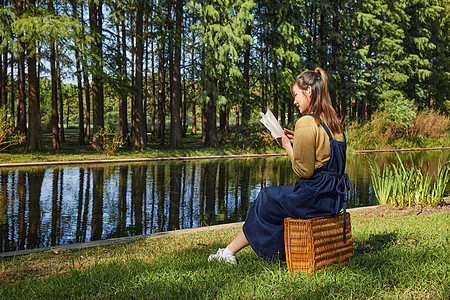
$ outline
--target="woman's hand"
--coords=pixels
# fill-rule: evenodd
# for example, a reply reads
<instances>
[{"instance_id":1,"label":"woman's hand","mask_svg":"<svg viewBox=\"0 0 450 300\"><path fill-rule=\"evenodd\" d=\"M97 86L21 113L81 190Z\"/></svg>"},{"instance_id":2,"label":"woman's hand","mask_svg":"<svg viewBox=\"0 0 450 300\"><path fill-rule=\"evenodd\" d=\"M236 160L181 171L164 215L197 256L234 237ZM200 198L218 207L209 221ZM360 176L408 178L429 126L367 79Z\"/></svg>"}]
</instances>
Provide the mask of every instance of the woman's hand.
<instances>
[{"instance_id":1,"label":"woman's hand","mask_svg":"<svg viewBox=\"0 0 450 300\"><path fill-rule=\"evenodd\" d=\"M282 136L276 139L279 145L283 147L284 148L291 159L292 161L293 157L293 150L291 142L291 139L285 133L285 131L281 131L278 133ZM293 138L293 132L289 130L288 129L288 134L292 136L292 140Z\"/></svg>"},{"instance_id":2,"label":"woman's hand","mask_svg":"<svg viewBox=\"0 0 450 300\"><path fill-rule=\"evenodd\" d=\"M291 148L292 148L291 141L291 140L288 135L286 135L284 131L280 131L279 134L282 136L277 138L276 139L278 144L284 148L286 149Z\"/></svg>"},{"instance_id":3,"label":"woman's hand","mask_svg":"<svg viewBox=\"0 0 450 300\"><path fill-rule=\"evenodd\" d=\"M292 145L293 144L294 138L294 131L284 128L284 133L290 141Z\"/></svg>"}]
</instances>

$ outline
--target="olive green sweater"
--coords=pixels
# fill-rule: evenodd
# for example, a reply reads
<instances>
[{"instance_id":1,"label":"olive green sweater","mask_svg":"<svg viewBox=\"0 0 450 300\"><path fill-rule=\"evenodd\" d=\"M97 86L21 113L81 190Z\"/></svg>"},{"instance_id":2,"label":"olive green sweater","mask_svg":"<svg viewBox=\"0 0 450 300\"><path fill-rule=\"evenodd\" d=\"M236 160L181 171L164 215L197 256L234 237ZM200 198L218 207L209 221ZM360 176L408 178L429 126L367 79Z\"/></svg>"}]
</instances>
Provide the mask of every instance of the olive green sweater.
<instances>
[{"instance_id":1,"label":"olive green sweater","mask_svg":"<svg viewBox=\"0 0 450 300\"><path fill-rule=\"evenodd\" d=\"M313 175L314 171L324 165L330 158L330 147L329 138L326 132L321 126L317 126L313 117L308 115L302 117L296 122L293 145L293 152L294 156L292 162L293 171L302 178L309 178ZM333 138L339 141L343 141L343 133L334 134L332 133Z\"/></svg>"}]
</instances>

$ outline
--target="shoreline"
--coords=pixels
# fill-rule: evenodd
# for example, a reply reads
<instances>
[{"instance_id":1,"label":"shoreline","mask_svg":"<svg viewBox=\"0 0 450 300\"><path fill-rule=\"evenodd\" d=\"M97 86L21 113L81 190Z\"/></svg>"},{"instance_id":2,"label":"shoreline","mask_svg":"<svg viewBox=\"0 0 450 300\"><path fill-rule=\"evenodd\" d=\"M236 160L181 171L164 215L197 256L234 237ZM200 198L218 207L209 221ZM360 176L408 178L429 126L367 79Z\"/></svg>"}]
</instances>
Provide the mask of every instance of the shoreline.
<instances>
[{"instance_id":1,"label":"shoreline","mask_svg":"<svg viewBox=\"0 0 450 300\"><path fill-rule=\"evenodd\" d=\"M44 161L34 162L12 163L0 163L0 169L5 168L15 168L38 167L54 166L75 165L111 164L130 163L156 162L173 161L207 160L226 159L244 159L253 158L276 157L288 156L284 153L266 153L264 154L249 154L227 155L215 155L193 156L162 157L132 158L102 159L94 160L96 159L85 160L63 161ZM450 147L438 147L436 148L422 148L400 149L360 150L354 150L354 153L358 154L377 153L409 152L450 150Z\"/></svg>"},{"instance_id":2,"label":"shoreline","mask_svg":"<svg viewBox=\"0 0 450 300\"><path fill-rule=\"evenodd\" d=\"M192 233L203 232L238 226L242 226L244 222L238 222L200 227L176 230L172 231L154 233L150 234L113 238L111 239L99 240L81 243L75 243L55 246L22 250L19 250L0 253L0 259L5 259L37 253L51 251L57 254L62 251L71 251L97 247L107 246L115 244L119 244L137 241L148 238L155 238L175 236ZM380 207L380 205L360 207L347 209L347 212L366 210L371 210Z\"/></svg>"}]
</instances>

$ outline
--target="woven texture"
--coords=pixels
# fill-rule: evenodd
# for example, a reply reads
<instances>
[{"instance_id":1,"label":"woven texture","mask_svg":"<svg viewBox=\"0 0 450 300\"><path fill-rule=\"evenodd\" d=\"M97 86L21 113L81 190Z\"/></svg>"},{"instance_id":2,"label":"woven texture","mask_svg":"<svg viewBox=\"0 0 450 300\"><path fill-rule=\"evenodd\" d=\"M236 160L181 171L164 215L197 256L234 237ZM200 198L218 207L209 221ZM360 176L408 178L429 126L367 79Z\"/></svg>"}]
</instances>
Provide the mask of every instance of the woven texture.
<instances>
[{"instance_id":1,"label":"woven texture","mask_svg":"<svg viewBox=\"0 0 450 300\"><path fill-rule=\"evenodd\" d=\"M343 215L342 213L334 217L321 217L309 219L299 219L287 218L284 220L285 228L285 243L286 259L289 271L293 272L298 271L311 273L329 264L336 263L346 263L354 254L354 249L351 228L350 214L347 212L346 231L347 242L343 244Z\"/></svg>"}]
</instances>

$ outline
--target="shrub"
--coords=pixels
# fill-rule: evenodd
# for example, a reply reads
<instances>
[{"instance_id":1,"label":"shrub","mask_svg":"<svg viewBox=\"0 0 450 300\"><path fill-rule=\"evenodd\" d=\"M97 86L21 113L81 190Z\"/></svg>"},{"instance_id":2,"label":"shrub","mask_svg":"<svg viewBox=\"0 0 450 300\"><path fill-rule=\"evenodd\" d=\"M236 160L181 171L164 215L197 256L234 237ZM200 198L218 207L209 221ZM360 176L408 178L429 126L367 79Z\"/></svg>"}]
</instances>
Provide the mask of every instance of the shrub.
<instances>
[{"instance_id":1,"label":"shrub","mask_svg":"<svg viewBox=\"0 0 450 300\"><path fill-rule=\"evenodd\" d=\"M445 136L450 126L450 118L432 109L425 109L420 112L414 120L413 125L407 131L408 136L419 136L431 138L437 138Z\"/></svg>"},{"instance_id":2,"label":"shrub","mask_svg":"<svg viewBox=\"0 0 450 300\"><path fill-rule=\"evenodd\" d=\"M378 129L377 131L387 140L392 140L406 136L406 132L413 124L416 114L416 109L414 104L414 100L405 99L403 96L399 96L390 100L386 100L379 108L375 114L372 123L374 127Z\"/></svg>"},{"instance_id":3,"label":"shrub","mask_svg":"<svg viewBox=\"0 0 450 300\"><path fill-rule=\"evenodd\" d=\"M120 147L122 147L125 143L124 139L121 137L118 129L114 129L114 130L110 127L108 123L103 127L100 127L100 128L97 134L98 134L101 146L101 151L107 155L112 156L116 154Z\"/></svg>"},{"instance_id":4,"label":"shrub","mask_svg":"<svg viewBox=\"0 0 450 300\"><path fill-rule=\"evenodd\" d=\"M18 144L25 140L25 136L19 135L21 134L12 135L14 128L10 125L10 121L7 117L5 108L1 107L3 108L0 108L0 152L11 146Z\"/></svg>"}]
</instances>

